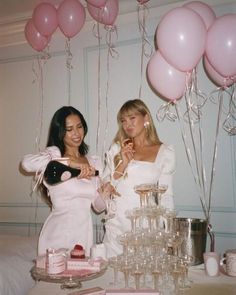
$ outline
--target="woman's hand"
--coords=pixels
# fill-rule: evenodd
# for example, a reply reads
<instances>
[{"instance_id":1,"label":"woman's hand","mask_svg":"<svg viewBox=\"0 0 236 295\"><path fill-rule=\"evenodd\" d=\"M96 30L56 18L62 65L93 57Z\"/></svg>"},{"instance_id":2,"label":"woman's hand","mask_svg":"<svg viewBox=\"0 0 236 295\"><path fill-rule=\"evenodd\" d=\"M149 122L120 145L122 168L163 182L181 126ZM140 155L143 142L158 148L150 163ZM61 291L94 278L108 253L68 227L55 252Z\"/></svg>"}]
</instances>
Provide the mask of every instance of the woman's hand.
<instances>
[{"instance_id":1,"label":"woman's hand","mask_svg":"<svg viewBox=\"0 0 236 295\"><path fill-rule=\"evenodd\" d=\"M73 163L73 166L71 165L69 165L73 167L73 168L80 169L81 171L77 178L80 179L84 178L89 179L91 179L91 177L95 176L95 171L96 171L94 167L93 167L88 164Z\"/></svg>"},{"instance_id":2,"label":"woman's hand","mask_svg":"<svg viewBox=\"0 0 236 295\"><path fill-rule=\"evenodd\" d=\"M108 199L115 196L120 196L120 195L116 190L113 185L112 186L110 182L105 182L107 183L103 183L98 190L99 194L101 194L101 195L104 199Z\"/></svg>"},{"instance_id":3,"label":"woman's hand","mask_svg":"<svg viewBox=\"0 0 236 295\"><path fill-rule=\"evenodd\" d=\"M125 139L122 143L121 148L121 152L120 150L121 154L122 160L123 165L125 165L127 166L129 162L133 159L135 151L134 148L133 143L131 139Z\"/></svg>"}]
</instances>

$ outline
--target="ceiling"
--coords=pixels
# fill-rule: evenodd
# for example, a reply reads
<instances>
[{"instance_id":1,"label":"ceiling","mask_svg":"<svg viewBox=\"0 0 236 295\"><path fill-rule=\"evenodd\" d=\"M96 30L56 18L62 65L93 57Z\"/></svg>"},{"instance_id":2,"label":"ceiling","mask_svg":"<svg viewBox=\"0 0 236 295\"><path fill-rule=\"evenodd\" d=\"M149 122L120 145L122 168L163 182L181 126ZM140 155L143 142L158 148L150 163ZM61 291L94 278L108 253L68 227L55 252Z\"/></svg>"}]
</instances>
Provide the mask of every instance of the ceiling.
<instances>
[{"instance_id":1,"label":"ceiling","mask_svg":"<svg viewBox=\"0 0 236 295\"><path fill-rule=\"evenodd\" d=\"M49 2L57 7L63 0L0 0L0 24L4 24L15 21L30 18L34 9L39 3L44 2ZM137 0L119 0L119 10L120 14L128 13L136 10L137 6ZM180 2L180 0L151 0L147 3L149 7L165 5L171 3ZM79 0L85 7L86 5L86 0Z\"/></svg>"}]
</instances>

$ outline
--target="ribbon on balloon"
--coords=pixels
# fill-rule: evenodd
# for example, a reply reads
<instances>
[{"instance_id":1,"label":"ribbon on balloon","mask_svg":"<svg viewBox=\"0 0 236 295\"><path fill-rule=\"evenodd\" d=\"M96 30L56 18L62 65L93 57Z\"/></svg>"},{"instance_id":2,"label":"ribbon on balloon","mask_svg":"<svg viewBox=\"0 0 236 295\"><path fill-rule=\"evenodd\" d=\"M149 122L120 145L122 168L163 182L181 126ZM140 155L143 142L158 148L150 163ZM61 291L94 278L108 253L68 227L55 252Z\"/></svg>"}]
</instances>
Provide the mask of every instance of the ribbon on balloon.
<instances>
[{"instance_id":1,"label":"ribbon on balloon","mask_svg":"<svg viewBox=\"0 0 236 295\"><path fill-rule=\"evenodd\" d=\"M226 97L228 96L229 100L228 104L226 106L226 98L223 102L222 111L223 112L225 116L225 120L223 122L222 126L225 131L230 135L236 135L236 101L235 84L231 85L230 87L224 86L219 87L211 92L209 98L211 102L215 104L219 103L219 101L222 94Z\"/></svg>"},{"instance_id":2,"label":"ribbon on balloon","mask_svg":"<svg viewBox=\"0 0 236 295\"><path fill-rule=\"evenodd\" d=\"M232 95L230 96L229 107L229 111L226 117L226 118L223 123L223 129L230 135L236 135L236 98L235 87L236 86L232 87Z\"/></svg>"}]
</instances>

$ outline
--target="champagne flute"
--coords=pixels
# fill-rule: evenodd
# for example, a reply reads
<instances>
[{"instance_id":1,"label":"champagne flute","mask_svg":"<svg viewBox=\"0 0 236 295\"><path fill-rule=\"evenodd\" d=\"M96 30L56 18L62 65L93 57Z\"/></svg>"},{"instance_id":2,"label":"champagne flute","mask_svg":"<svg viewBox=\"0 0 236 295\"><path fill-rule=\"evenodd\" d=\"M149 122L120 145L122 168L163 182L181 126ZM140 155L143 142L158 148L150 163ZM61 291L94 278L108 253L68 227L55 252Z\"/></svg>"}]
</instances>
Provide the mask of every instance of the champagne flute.
<instances>
[{"instance_id":1,"label":"champagne flute","mask_svg":"<svg viewBox=\"0 0 236 295\"><path fill-rule=\"evenodd\" d=\"M123 272L124 276L125 285L125 289L129 289L129 279L132 268L132 260L128 255L127 257L126 255L122 257L120 265L120 270Z\"/></svg>"},{"instance_id":2,"label":"champagne flute","mask_svg":"<svg viewBox=\"0 0 236 295\"><path fill-rule=\"evenodd\" d=\"M179 288L179 279L181 275L181 268L178 262L174 262L171 266L171 274L173 278L174 286L175 290L175 294L178 294Z\"/></svg>"},{"instance_id":3,"label":"champagne flute","mask_svg":"<svg viewBox=\"0 0 236 295\"><path fill-rule=\"evenodd\" d=\"M189 267L193 261L193 257L187 254L186 254L180 257L180 266L182 271L181 274L181 283L180 288L181 290L191 288L192 281L188 279L188 273Z\"/></svg>"},{"instance_id":4,"label":"champagne flute","mask_svg":"<svg viewBox=\"0 0 236 295\"><path fill-rule=\"evenodd\" d=\"M149 203L149 196L152 191L153 184L143 183L145 184L142 184L134 186L134 189L137 194L139 194L140 200L140 207L143 208L148 207Z\"/></svg>"},{"instance_id":5,"label":"champagne flute","mask_svg":"<svg viewBox=\"0 0 236 295\"><path fill-rule=\"evenodd\" d=\"M112 196L109 197L111 198L106 198L105 201L106 209L106 213L104 214L104 218L105 222L107 220L115 217L116 206L114 201L114 197Z\"/></svg>"},{"instance_id":6,"label":"champagne flute","mask_svg":"<svg viewBox=\"0 0 236 295\"><path fill-rule=\"evenodd\" d=\"M112 269L113 267L114 275L113 285L116 286L118 282L118 271L119 269L121 264L121 260L122 256L120 255L116 256L113 256L108 259L108 264Z\"/></svg>"},{"instance_id":7,"label":"champagne flute","mask_svg":"<svg viewBox=\"0 0 236 295\"><path fill-rule=\"evenodd\" d=\"M137 221L140 216L141 213L140 208L135 208L131 210L126 210L125 212L125 216L130 220L131 224L131 230L134 234L136 232L137 228Z\"/></svg>"},{"instance_id":8,"label":"champagne flute","mask_svg":"<svg viewBox=\"0 0 236 295\"><path fill-rule=\"evenodd\" d=\"M131 275L134 276L135 282L135 287L138 291L140 288L140 281L141 277L144 273L144 269L142 261L138 259L136 259L134 263L131 271Z\"/></svg>"},{"instance_id":9,"label":"champagne flute","mask_svg":"<svg viewBox=\"0 0 236 295\"><path fill-rule=\"evenodd\" d=\"M153 286L154 290L159 290L160 288L160 278L163 274L163 262L160 257L156 257L152 262L150 265L151 275L152 273L153 279Z\"/></svg>"}]
</instances>

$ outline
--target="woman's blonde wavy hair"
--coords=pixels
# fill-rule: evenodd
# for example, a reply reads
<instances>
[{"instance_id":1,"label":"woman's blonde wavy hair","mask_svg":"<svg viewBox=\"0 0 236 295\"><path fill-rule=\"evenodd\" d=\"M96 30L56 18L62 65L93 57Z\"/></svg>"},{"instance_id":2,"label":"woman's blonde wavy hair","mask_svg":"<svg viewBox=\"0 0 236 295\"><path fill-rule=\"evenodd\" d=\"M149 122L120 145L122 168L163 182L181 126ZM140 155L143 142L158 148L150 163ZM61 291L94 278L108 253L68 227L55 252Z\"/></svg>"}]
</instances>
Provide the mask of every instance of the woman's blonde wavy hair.
<instances>
[{"instance_id":1,"label":"woman's blonde wavy hair","mask_svg":"<svg viewBox=\"0 0 236 295\"><path fill-rule=\"evenodd\" d=\"M122 127L121 119L124 115L128 115L134 111L138 112L144 116L147 115L149 123L146 128L147 139L148 138L152 144L161 144L161 142L157 134L157 132L150 112L148 108L144 102L140 99L132 99L134 100L129 100L124 103L120 109L117 115L117 119L118 125L119 127L117 132L113 141L121 146L122 142L127 138L128 138L124 131ZM119 152L114 158L114 162L115 168L121 160L121 156Z\"/></svg>"}]
</instances>

